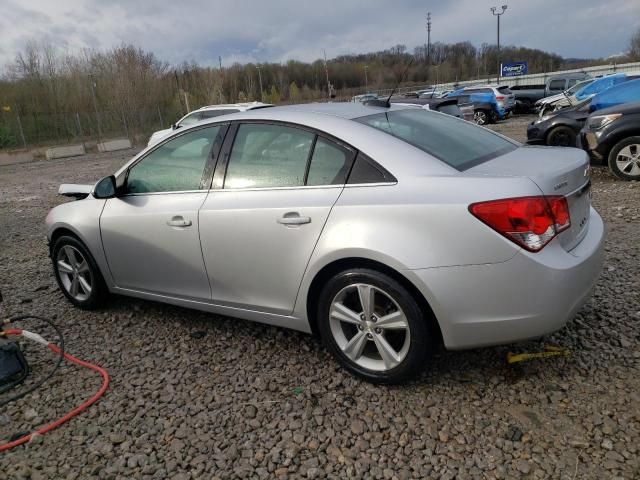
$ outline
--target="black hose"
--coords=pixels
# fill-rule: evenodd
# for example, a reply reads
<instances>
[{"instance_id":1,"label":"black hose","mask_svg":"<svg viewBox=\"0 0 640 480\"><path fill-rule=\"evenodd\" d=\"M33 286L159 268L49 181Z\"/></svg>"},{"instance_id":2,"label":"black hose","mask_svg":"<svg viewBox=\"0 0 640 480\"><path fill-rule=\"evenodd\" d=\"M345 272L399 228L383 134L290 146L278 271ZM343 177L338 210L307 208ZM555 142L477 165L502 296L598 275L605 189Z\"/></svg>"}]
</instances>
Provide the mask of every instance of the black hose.
<instances>
[{"instance_id":1,"label":"black hose","mask_svg":"<svg viewBox=\"0 0 640 480\"><path fill-rule=\"evenodd\" d=\"M31 393L42 386L45 383L52 378L61 365L64 358L64 338L60 329L50 320L46 318L34 315L19 315L9 319L10 322L15 322L28 319L34 319L43 321L52 327L55 331L59 339L60 354L58 360L54 366L45 377L29 388L7 399L0 401L0 408L12 402L20 399Z\"/></svg>"}]
</instances>

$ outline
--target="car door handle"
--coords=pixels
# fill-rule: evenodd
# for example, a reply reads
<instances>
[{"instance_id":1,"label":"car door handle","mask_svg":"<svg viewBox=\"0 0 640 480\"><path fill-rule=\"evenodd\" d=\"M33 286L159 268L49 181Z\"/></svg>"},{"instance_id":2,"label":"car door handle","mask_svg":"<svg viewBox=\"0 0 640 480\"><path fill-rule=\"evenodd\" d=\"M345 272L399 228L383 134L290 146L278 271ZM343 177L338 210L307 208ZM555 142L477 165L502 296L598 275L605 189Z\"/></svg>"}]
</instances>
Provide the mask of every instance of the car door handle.
<instances>
[{"instance_id":1,"label":"car door handle","mask_svg":"<svg viewBox=\"0 0 640 480\"><path fill-rule=\"evenodd\" d=\"M189 220L185 220L182 216L175 216L170 219L172 220L167 221L167 225L171 227L182 227L182 228L191 226L193 221Z\"/></svg>"},{"instance_id":2,"label":"car door handle","mask_svg":"<svg viewBox=\"0 0 640 480\"><path fill-rule=\"evenodd\" d=\"M301 216L296 212L289 212L282 217L276 220L279 223L285 225L299 225L311 223L311 218L306 216Z\"/></svg>"}]
</instances>

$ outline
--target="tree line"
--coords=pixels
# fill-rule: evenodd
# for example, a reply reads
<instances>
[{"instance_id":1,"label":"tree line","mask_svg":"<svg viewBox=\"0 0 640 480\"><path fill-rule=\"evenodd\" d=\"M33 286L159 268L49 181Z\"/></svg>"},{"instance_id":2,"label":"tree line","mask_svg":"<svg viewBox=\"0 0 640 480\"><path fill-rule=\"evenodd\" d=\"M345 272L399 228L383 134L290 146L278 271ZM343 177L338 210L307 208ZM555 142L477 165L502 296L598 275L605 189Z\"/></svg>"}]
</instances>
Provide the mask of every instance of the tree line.
<instances>
[{"instance_id":1,"label":"tree line","mask_svg":"<svg viewBox=\"0 0 640 480\"><path fill-rule=\"evenodd\" d=\"M409 51L405 45L397 45L378 52L340 56L326 61L303 62L291 60L284 63L236 64L220 68L187 63L172 67L154 54L131 45L124 45L105 51L87 50L77 53L63 52L48 44L30 42L7 68L0 81L0 127L15 115L43 120L34 122L35 128L46 132L58 130L58 136L76 132L83 124L92 132L99 129L101 121L107 131L109 122L124 125L128 132L146 133L162 124L167 125L189 111L204 105L259 100L269 103L292 103L326 99L333 93L337 99L346 99L358 93L392 87L401 76L410 60L414 60L404 80L403 85L433 84L495 77L499 61L528 61L529 73L541 73L575 66L558 55L531 48L511 46L501 47L499 53L496 45L482 44L479 48L468 42L448 43L436 42L428 49L424 44ZM628 56L619 62L640 59L640 30L632 37ZM581 66L602 63L602 59L582 62ZM76 113L78 125L74 126L72 115ZM87 120L83 123L80 114L85 115ZM327 75L332 88L328 88Z\"/></svg>"}]
</instances>

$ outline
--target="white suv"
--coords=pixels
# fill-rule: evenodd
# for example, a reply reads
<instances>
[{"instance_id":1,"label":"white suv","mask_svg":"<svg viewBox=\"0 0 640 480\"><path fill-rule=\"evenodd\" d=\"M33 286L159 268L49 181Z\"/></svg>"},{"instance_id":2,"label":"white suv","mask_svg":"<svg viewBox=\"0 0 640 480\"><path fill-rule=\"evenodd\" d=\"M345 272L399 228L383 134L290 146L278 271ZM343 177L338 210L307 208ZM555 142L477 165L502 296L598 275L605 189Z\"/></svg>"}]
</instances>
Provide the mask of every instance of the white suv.
<instances>
[{"instance_id":1,"label":"white suv","mask_svg":"<svg viewBox=\"0 0 640 480\"><path fill-rule=\"evenodd\" d=\"M223 115L273 106L272 105L259 102L252 102L248 103L224 104L217 105L205 106L189 113L173 124L170 128L157 131L152 134L148 142L147 146L151 146L159 141L174 130L178 128L191 125L199 121L206 119Z\"/></svg>"}]
</instances>

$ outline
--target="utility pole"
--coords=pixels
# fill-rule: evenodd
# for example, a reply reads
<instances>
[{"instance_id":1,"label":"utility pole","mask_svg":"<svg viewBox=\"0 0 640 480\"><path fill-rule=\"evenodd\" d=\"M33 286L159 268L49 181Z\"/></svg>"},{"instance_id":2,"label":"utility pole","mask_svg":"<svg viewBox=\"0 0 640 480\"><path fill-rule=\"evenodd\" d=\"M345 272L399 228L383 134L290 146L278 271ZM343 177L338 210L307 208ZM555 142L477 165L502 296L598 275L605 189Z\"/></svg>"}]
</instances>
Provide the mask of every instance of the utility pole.
<instances>
[{"instance_id":1,"label":"utility pole","mask_svg":"<svg viewBox=\"0 0 640 480\"><path fill-rule=\"evenodd\" d=\"M501 12L497 12L497 7L491 7L490 9L493 15L497 17L497 79L496 83L500 82L501 69L500 54L500 18L505 12L507 8L507 5L501 5Z\"/></svg>"},{"instance_id":2,"label":"utility pole","mask_svg":"<svg viewBox=\"0 0 640 480\"><path fill-rule=\"evenodd\" d=\"M97 103L95 91L96 84L95 83L95 78L93 74L89 74L90 85L91 87L92 99L96 116L98 133L98 141L100 142L102 138L101 125L100 118L97 106Z\"/></svg>"},{"instance_id":3,"label":"utility pole","mask_svg":"<svg viewBox=\"0 0 640 480\"><path fill-rule=\"evenodd\" d=\"M221 71L222 69L222 63L221 56L219 56L219 67Z\"/></svg>"},{"instance_id":4,"label":"utility pole","mask_svg":"<svg viewBox=\"0 0 640 480\"><path fill-rule=\"evenodd\" d=\"M368 67L367 65L364 66L365 80L365 89L367 93L368 91L368 77L367 73Z\"/></svg>"},{"instance_id":5,"label":"utility pole","mask_svg":"<svg viewBox=\"0 0 640 480\"><path fill-rule=\"evenodd\" d=\"M259 78L259 82L260 94L261 102L263 102L263 90L261 74L261 69L260 65L257 65L256 67L258 71Z\"/></svg>"},{"instance_id":6,"label":"utility pole","mask_svg":"<svg viewBox=\"0 0 640 480\"><path fill-rule=\"evenodd\" d=\"M330 100L331 98L332 86L329 79L329 75L327 62L326 55L326 51L327 50L323 49L324 59L324 63L326 78L328 93L328 99Z\"/></svg>"},{"instance_id":7,"label":"utility pole","mask_svg":"<svg viewBox=\"0 0 640 480\"><path fill-rule=\"evenodd\" d=\"M430 58L431 36L431 13L427 11L427 49L426 53L427 57L427 62L429 66L430 64Z\"/></svg>"}]
</instances>

